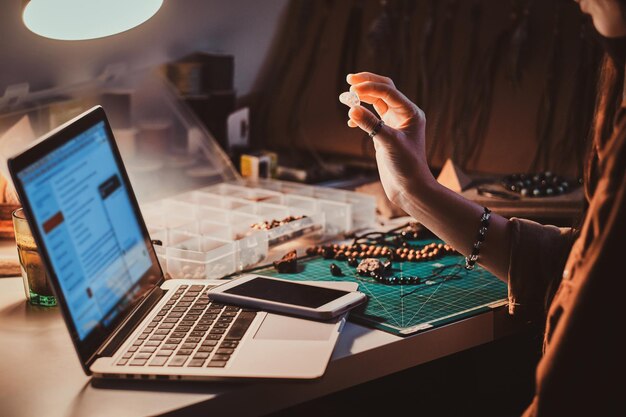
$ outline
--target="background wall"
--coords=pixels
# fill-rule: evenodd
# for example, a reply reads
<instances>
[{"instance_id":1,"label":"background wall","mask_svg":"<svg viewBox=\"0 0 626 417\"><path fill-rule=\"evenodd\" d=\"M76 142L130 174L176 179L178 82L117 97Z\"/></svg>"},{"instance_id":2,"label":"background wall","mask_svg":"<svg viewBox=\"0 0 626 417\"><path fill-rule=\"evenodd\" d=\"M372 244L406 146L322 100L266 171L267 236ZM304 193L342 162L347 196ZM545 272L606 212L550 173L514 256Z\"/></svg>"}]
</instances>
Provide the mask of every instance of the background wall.
<instances>
[{"instance_id":1,"label":"background wall","mask_svg":"<svg viewBox=\"0 0 626 417\"><path fill-rule=\"evenodd\" d=\"M25 82L30 82L31 91L49 88L58 84L70 84L94 78L110 63L126 63L132 68L140 68L159 64L182 56L193 51L200 50L229 53L235 55L235 87L240 95L250 91L262 66L287 0L258 1L254 0L221 1L217 0L165 0L163 7L155 16L143 25L128 32L101 39L73 42L56 41L40 37L27 30L21 19L21 1L2 1L0 12L0 97L8 85Z\"/></svg>"},{"instance_id":2,"label":"background wall","mask_svg":"<svg viewBox=\"0 0 626 417\"><path fill-rule=\"evenodd\" d=\"M600 56L587 16L582 15L576 2L561 0L467 0L344 0L309 2L292 0L283 22L274 55L267 61L274 66L266 83L267 96L257 108L267 114L260 118L264 128L258 136L265 146L293 153L293 148L303 151L323 169L327 156L340 155L342 162L352 157L354 165L374 163L374 151L371 139L360 130L346 128L347 108L338 102L337 96L348 88L344 78L347 73L367 70L390 76L401 91L426 111L427 119L427 142L431 166L438 169L450 155L463 168L471 172L498 174L546 170L574 176L579 175L595 97L596 68Z\"/></svg>"}]
</instances>

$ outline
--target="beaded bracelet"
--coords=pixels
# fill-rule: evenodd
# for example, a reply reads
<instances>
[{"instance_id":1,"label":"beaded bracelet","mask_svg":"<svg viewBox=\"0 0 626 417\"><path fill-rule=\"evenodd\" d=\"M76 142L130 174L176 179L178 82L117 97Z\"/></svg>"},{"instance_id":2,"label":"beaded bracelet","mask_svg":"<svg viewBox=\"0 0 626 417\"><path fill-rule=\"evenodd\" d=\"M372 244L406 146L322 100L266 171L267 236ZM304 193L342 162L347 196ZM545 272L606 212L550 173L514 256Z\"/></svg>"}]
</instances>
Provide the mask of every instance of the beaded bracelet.
<instances>
[{"instance_id":1,"label":"beaded bracelet","mask_svg":"<svg viewBox=\"0 0 626 417\"><path fill-rule=\"evenodd\" d=\"M491 214L491 210L484 206L484 211L481 217L481 223L479 231L477 237L477 239L473 246L472 251L465 259L465 270L473 270L476 263L479 257L480 249L485 239L486 234L489 224Z\"/></svg>"}]
</instances>

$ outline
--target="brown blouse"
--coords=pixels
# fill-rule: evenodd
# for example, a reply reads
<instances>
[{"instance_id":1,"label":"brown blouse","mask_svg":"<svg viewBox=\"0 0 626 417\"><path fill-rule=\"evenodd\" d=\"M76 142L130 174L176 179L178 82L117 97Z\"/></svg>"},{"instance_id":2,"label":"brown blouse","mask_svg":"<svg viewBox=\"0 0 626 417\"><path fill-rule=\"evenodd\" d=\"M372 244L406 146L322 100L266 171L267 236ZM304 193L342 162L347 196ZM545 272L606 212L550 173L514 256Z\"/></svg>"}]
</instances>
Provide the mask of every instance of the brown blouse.
<instances>
[{"instance_id":1,"label":"brown blouse","mask_svg":"<svg viewBox=\"0 0 626 417\"><path fill-rule=\"evenodd\" d=\"M589 199L589 208L579 235L575 234L572 230L540 225L526 220L512 219L509 224L512 238L512 246L509 273L509 310L511 314L534 317L547 314L543 356L536 370L536 394L524 416L626 416L626 318L624 297L626 293L626 110L622 108L617 118L614 134L604 145L597 146L599 178L593 194Z\"/></svg>"}]
</instances>

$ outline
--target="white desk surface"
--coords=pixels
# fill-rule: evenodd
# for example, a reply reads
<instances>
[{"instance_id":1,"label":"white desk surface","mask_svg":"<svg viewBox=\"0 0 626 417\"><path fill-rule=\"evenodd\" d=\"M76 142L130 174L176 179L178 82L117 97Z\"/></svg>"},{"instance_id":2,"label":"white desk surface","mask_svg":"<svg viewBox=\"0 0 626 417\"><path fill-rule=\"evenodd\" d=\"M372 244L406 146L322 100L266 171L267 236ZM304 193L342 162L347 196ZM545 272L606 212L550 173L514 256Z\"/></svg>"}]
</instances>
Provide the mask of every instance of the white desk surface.
<instances>
[{"instance_id":1,"label":"white desk surface","mask_svg":"<svg viewBox=\"0 0 626 417\"><path fill-rule=\"evenodd\" d=\"M21 278L0 278L0 415L9 417L32 416L146 416L178 411L182 414L194 415L212 412L223 412L233 416L261 415L300 403L489 342L511 331L512 326L503 308L405 338L349 323L344 328L324 377L314 381L197 382L93 381L83 373L58 308L49 309L26 304ZM1 243L0 256L11 256L15 244Z\"/></svg>"}]
</instances>

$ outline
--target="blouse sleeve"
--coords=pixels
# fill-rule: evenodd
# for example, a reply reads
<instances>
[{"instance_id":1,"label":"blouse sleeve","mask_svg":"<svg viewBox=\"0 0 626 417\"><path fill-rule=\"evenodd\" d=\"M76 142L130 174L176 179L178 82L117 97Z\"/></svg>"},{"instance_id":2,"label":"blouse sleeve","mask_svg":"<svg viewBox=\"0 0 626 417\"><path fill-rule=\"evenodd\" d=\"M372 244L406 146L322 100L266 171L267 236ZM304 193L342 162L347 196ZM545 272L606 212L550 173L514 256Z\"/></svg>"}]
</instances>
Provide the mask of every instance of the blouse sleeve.
<instances>
[{"instance_id":1,"label":"blouse sleeve","mask_svg":"<svg viewBox=\"0 0 626 417\"><path fill-rule=\"evenodd\" d=\"M573 229L546 225L523 219L513 218L509 221L511 236L511 249L508 276L508 287L509 313L518 317L529 318L544 317L551 300L560 282L564 265L575 238Z\"/></svg>"}]
</instances>

